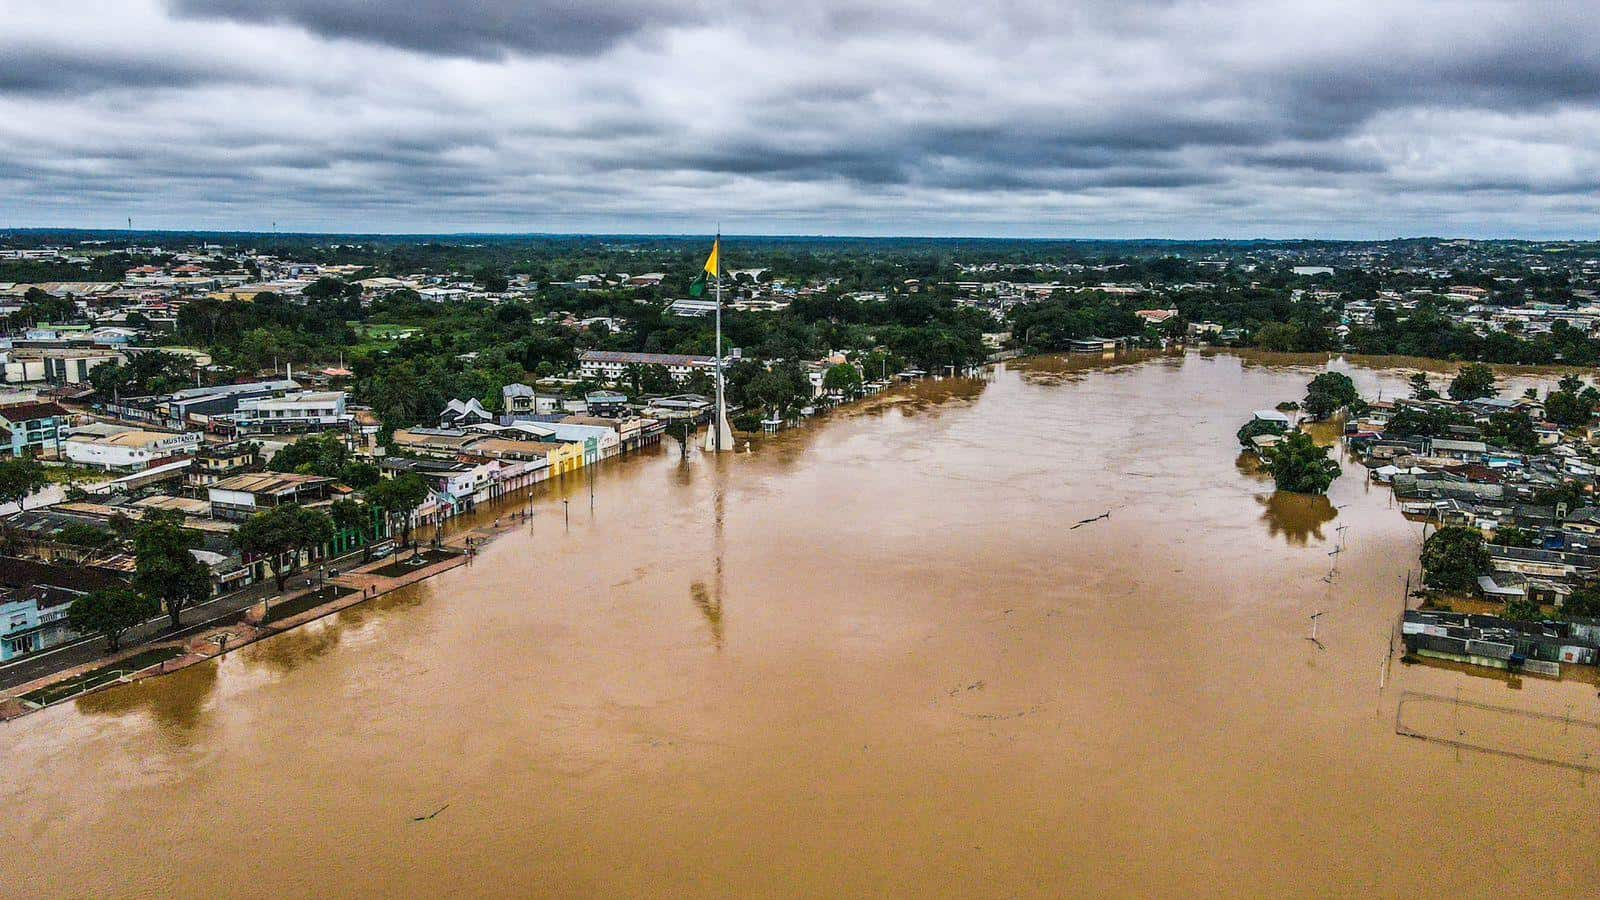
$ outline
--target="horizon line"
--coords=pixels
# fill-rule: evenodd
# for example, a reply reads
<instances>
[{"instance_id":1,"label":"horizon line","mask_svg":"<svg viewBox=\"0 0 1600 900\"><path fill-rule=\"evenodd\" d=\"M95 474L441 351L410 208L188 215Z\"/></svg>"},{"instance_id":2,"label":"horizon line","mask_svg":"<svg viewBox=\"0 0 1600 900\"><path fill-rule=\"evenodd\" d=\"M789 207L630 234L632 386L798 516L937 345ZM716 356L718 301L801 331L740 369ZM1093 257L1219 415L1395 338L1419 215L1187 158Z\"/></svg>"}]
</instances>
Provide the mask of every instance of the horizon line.
<instances>
[{"instance_id":1,"label":"horizon line","mask_svg":"<svg viewBox=\"0 0 1600 900\"><path fill-rule=\"evenodd\" d=\"M907 241L994 241L1011 242L1225 244L1236 243L1312 243L1365 244L1416 241L1543 244L1548 243L1596 244L1600 238L1564 237L1535 238L1519 237L1477 237L1421 234L1362 238L1295 237L1222 237L1188 238L1151 236L1133 237L1069 237L982 235L803 233L797 232L745 233L729 232L724 237L764 239ZM127 228L80 226L18 226L0 228L0 235L21 234L76 233L103 235L206 235L287 238L348 237L415 238L621 238L692 239L718 234L711 230L705 232L551 231L290 231L211 228Z\"/></svg>"}]
</instances>

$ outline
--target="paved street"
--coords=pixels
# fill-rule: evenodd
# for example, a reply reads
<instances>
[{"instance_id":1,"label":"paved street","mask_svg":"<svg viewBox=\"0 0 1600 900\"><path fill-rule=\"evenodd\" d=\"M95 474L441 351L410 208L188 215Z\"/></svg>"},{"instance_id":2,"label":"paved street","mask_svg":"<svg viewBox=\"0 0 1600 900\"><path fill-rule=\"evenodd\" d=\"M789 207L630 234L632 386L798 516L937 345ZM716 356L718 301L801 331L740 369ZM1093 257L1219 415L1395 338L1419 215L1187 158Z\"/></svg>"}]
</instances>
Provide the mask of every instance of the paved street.
<instances>
[{"instance_id":1,"label":"paved street","mask_svg":"<svg viewBox=\"0 0 1600 900\"><path fill-rule=\"evenodd\" d=\"M131 630L121 642L125 650L142 642L180 637L211 627L239 620L245 610L264 599L278 596L275 580L269 579L186 610L182 614L183 627L178 632L168 631L168 618L164 613ZM105 656L103 637L90 636L0 665L0 690L5 690L63 670L93 662ZM289 590L282 596L291 597L304 590L305 574L298 574L289 580ZM342 570L353 562L359 562L360 552L334 559L334 566Z\"/></svg>"}]
</instances>

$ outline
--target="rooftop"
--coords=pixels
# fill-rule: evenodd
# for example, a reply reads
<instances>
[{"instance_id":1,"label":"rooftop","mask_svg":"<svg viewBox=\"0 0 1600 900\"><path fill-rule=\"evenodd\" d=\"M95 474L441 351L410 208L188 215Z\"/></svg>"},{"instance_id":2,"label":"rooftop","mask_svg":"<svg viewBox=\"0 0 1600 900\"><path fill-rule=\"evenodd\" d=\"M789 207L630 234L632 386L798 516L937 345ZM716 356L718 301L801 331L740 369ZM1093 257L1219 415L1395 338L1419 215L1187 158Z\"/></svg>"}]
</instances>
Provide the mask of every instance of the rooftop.
<instances>
[{"instance_id":1,"label":"rooftop","mask_svg":"<svg viewBox=\"0 0 1600 900\"><path fill-rule=\"evenodd\" d=\"M304 487L330 483L335 479L325 477L287 473L265 472L261 473L246 473L232 476L209 486L214 490L234 491L257 494L279 494L292 492Z\"/></svg>"}]
</instances>

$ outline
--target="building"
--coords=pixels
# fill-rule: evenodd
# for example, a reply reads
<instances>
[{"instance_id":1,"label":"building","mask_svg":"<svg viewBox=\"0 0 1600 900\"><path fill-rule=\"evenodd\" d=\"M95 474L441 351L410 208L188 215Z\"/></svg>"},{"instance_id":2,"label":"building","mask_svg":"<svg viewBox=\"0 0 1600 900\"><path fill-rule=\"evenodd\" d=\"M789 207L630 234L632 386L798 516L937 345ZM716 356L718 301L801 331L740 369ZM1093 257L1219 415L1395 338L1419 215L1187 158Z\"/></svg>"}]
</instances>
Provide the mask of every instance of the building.
<instances>
[{"instance_id":1,"label":"building","mask_svg":"<svg viewBox=\"0 0 1600 900\"><path fill-rule=\"evenodd\" d=\"M465 401L455 399L449 400L440 415L439 424L441 428L460 428L475 424L490 423L495 421L494 415L484 408L477 398L471 398Z\"/></svg>"},{"instance_id":2,"label":"building","mask_svg":"<svg viewBox=\"0 0 1600 900\"><path fill-rule=\"evenodd\" d=\"M175 430L197 427L213 430L227 430L232 428L231 417L245 400L274 397L300 388L299 383L289 379L273 380L183 389L164 396L125 398L105 404L105 412L127 421L141 422Z\"/></svg>"},{"instance_id":3,"label":"building","mask_svg":"<svg viewBox=\"0 0 1600 900\"><path fill-rule=\"evenodd\" d=\"M523 414L532 414L537 412L537 392L533 387L519 383L506 384L502 389L503 407L506 414L510 415Z\"/></svg>"},{"instance_id":4,"label":"building","mask_svg":"<svg viewBox=\"0 0 1600 900\"><path fill-rule=\"evenodd\" d=\"M580 375L585 378L609 381L622 380L632 366L651 366L665 368L674 380L681 383L687 381L695 371L715 372L716 362L713 357L672 354L641 353L586 350L580 356Z\"/></svg>"},{"instance_id":5,"label":"building","mask_svg":"<svg viewBox=\"0 0 1600 900\"><path fill-rule=\"evenodd\" d=\"M208 487L234 475L249 471L258 463L257 447L249 441L238 441L226 444L205 446L195 454L194 464L189 468L186 478L187 484L193 487Z\"/></svg>"},{"instance_id":6,"label":"building","mask_svg":"<svg viewBox=\"0 0 1600 900\"><path fill-rule=\"evenodd\" d=\"M716 300L696 299L679 299L671 302L668 307L669 312L676 316L683 317L700 318L711 316L717 308Z\"/></svg>"},{"instance_id":7,"label":"building","mask_svg":"<svg viewBox=\"0 0 1600 900\"><path fill-rule=\"evenodd\" d=\"M61 442L62 453L70 461L107 470L123 470L136 471L192 454L201 445L201 435L194 432L174 433L148 431L120 426L95 425L75 430Z\"/></svg>"},{"instance_id":8,"label":"building","mask_svg":"<svg viewBox=\"0 0 1600 900\"><path fill-rule=\"evenodd\" d=\"M1456 440L1435 438L1428 441L1424 450L1424 454L1431 457L1463 461L1481 460L1488 451L1486 442L1469 440Z\"/></svg>"},{"instance_id":9,"label":"building","mask_svg":"<svg viewBox=\"0 0 1600 900\"><path fill-rule=\"evenodd\" d=\"M67 410L53 402L23 402L0 405L0 452L8 446L11 457L32 454L54 457L58 455L59 445L70 417Z\"/></svg>"},{"instance_id":10,"label":"building","mask_svg":"<svg viewBox=\"0 0 1600 900\"><path fill-rule=\"evenodd\" d=\"M1112 352L1118 350L1122 345L1122 339L1116 338L1088 337L1089 338L1073 339L1068 341L1068 348L1070 352Z\"/></svg>"},{"instance_id":11,"label":"building","mask_svg":"<svg viewBox=\"0 0 1600 900\"><path fill-rule=\"evenodd\" d=\"M312 431L349 427L353 418L345 409L346 394L342 391L297 391L274 397L253 397L240 400L231 420L240 434Z\"/></svg>"},{"instance_id":12,"label":"building","mask_svg":"<svg viewBox=\"0 0 1600 900\"><path fill-rule=\"evenodd\" d=\"M100 365L120 363L123 357L117 353L101 349L50 349L20 348L7 352L4 365L4 381L12 384L45 382L56 385L80 385L88 383L90 371Z\"/></svg>"},{"instance_id":13,"label":"building","mask_svg":"<svg viewBox=\"0 0 1600 900\"><path fill-rule=\"evenodd\" d=\"M585 395L586 409L589 415L601 417L616 417L624 414L627 409L627 397L619 392L602 390L589 392Z\"/></svg>"},{"instance_id":14,"label":"building","mask_svg":"<svg viewBox=\"0 0 1600 900\"><path fill-rule=\"evenodd\" d=\"M75 599L95 590L125 585L123 581L110 573L95 567L58 565L29 559L0 558L0 660L9 660L25 654L49 648L76 637L67 620L68 610Z\"/></svg>"},{"instance_id":15,"label":"building","mask_svg":"<svg viewBox=\"0 0 1600 900\"><path fill-rule=\"evenodd\" d=\"M1520 669L1542 675L1559 676L1561 663L1593 665L1600 660L1600 649L1588 637L1593 633L1583 626L1559 622L1516 622L1492 616L1407 610L1402 621L1402 639L1409 652L1420 656L1438 658L1498 669Z\"/></svg>"},{"instance_id":16,"label":"building","mask_svg":"<svg viewBox=\"0 0 1600 900\"><path fill-rule=\"evenodd\" d=\"M571 404L554 393L540 394L535 387L513 383L505 386L502 391L504 412L500 418L501 424L508 424L513 419L530 416L561 415L564 408Z\"/></svg>"},{"instance_id":17,"label":"building","mask_svg":"<svg viewBox=\"0 0 1600 900\"><path fill-rule=\"evenodd\" d=\"M334 479L330 478L289 473L264 472L239 474L221 480L209 486L207 491L212 517L237 521L247 519L258 512L291 503L308 504L328 500Z\"/></svg>"}]
</instances>

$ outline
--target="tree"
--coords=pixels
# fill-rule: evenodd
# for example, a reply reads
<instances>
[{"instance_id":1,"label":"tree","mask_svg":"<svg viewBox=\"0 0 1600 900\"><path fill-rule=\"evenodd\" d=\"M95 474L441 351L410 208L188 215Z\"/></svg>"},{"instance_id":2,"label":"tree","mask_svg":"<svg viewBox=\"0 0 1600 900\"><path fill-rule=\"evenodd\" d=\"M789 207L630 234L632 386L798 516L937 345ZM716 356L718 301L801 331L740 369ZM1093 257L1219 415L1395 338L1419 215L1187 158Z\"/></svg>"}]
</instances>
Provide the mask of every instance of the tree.
<instances>
[{"instance_id":1,"label":"tree","mask_svg":"<svg viewBox=\"0 0 1600 900\"><path fill-rule=\"evenodd\" d=\"M1307 433L1295 432L1266 452L1266 470L1273 475L1278 490L1300 493L1317 494L1325 493L1332 482L1342 471L1337 462L1328 458L1329 447L1317 445Z\"/></svg>"},{"instance_id":2,"label":"tree","mask_svg":"<svg viewBox=\"0 0 1600 900\"><path fill-rule=\"evenodd\" d=\"M1508 525L1496 529L1494 533L1495 543L1504 546L1522 548L1535 548L1538 544L1538 533L1515 526Z\"/></svg>"},{"instance_id":3,"label":"tree","mask_svg":"<svg viewBox=\"0 0 1600 900\"><path fill-rule=\"evenodd\" d=\"M302 551L327 543L333 536L333 523L326 514L291 503L258 513L242 523L233 536L234 543L242 553L270 559L278 589L284 590L288 576L299 570ZM282 561L285 556L290 557L287 565Z\"/></svg>"},{"instance_id":4,"label":"tree","mask_svg":"<svg viewBox=\"0 0 1600 900\"><path fill-rule=\"evenodd\" d=\"M1489 366L1479 363L1473 363L1462 366L1448 387L1449 396L1456 400L1469 400L1493 396L1496 392L1496 381L1493 371Z\"/></svg>"},{"instance_id":5,"label":"tree","mask_svg":"<svg viewBox=\"0 0 1600 900\"><path fill-rule=\"evenodd\" d=\"M1539 438L1531 421L1526 414L1520 411L1503 411L1491 415L1484 429L1484 437L1495 444L1525 453L1533 452L1539 445Z\"/></svg>"},{"instance_id":6,"label":"tree","mask_svg":"<svg viewBox=\"0 0 1600 900\"><path fill-rule=\"evenodd\" d=\"M20 511L25 509L26 498L47 485L49 481L41 464L31 456L19 456L0 461L0 503L16 503Z\"/></svg>"},{"instance_id":7,"label":"tree","mask_svg":"<svg viewBox=\"0 0 1600 900\"><path fill-rule=\"evenodd\" d=\"M107 639L107 652L117 651L122 634L159 612L160 607L156 600L130 587L114 587L91 592L74 600L68 610L68 621L74 630L83 634L100 634Z\"/></svg>"},{"instance_id":8,"label":"tree","mask_svg":"<svg viewBox=\"0 0 1600 900\"><path fill-rule=\"evenodd\" d=\"M1253 440L1256 436L1267 435L1282 435L1286 433L1288 427L1280 422L1257 418L1253 418L1239 429L1236 435L1241 446L1247 449L1253 449L1254 445Z\"/></svg>"},{"instance_id":9,"label":"tree","mask_svg":"<svg viewBox=\"0 0 1600 900\"><path fill-rule=\"evenodd\" d=\"M372 510L365 504L356 500L342 499L333 503L330 509L332 521L339 530L354 532L362 547L364 562L370 560L370 542L367 538L365 531L372 521Z\"/></svg>"},{"instance_id":10,"label":"tree","mask_svg":"<svg viewBox=\"0 0 1600 900\"><path fill-rule=\"evenodd\" d=\"M1325 372L1317 375L1308 383L1305 407L1312 415L1321 418L1340 408L1352 405L1360 401L1360 396L1351 378L1347 375L1337 372ZM1314 404L1316 408L1328 408L1326 413L1318 413L1313 410Z\"/></svg>"},{"instance_id":11,"label":"tree","mask_svg":"<svg viewBox=\"0 0 1600 900\"><path fill-rule=\"evenodd\" d=\"M855 397L860 394L862 383L861 371L853 365L848 363L840 363L831 367L824 373L823 388L829 391L836 391L847 397Z\"/></svg>"},{"instance_id":12,"label":"tree","mask_svg":"<svg viewBox=\"0 0 1600 900\"><path fill-rule=\"evenodd\" d=\"M1459 526L1445 526L1436 531L1424 544L1421 557L1425 581L1431 587L1455 591L1468 591L1475 587L1477 577L1489 569L1490 558L1481 533L1475 529Z\"/></svg>"},{"instance_id":13,"label":"tree","mask_svg":"<svg viewBox=\"0 0 1600 900\"><path fill-rule=\"evenodd\" d=\"M1563 618L1580 617L1589 618L1600 617L1600 585L1591 582L1577 586L1561 605L1560 613Z\"/></svg>"},{"instance_id":14,"label":"tree","mask_svg":"<svg viewBox=\"0 0 1600 900\"><path fill-rule=\"evenodd\" d=\"M1341 405L1332 394L1314 391L1306 395L1302 407L1306 413L1314 419L1325 419L1337 412Z\"/></svg>"},{"instance_id":15,"label":"tree","mask_svg":"<svg viewBox=\"0 0 1600 900\"><path fill-rule=\"evenodd\" d=\"M426 500L430 492L426 482L416 473L407 473L381 482L366 490L367 501L382 512L392 532L397 530L402 533L402 543L409 543L412 527L412 512Z\"/></svg>"},{"instance_id":16,"label":"tree","mask_svg":"<svg viewBox=\"0 0 1600 900\"><path fill-rule=\"evenodd\" d=\"M1448 433L1451 425L1470 425L1473 421L1471 417L1451 410L1418 408L1408 406L1398 410L1385 427L1385 435L1395 437L1432 437Z\"/></svg>"},{"instance_id":17,"label":"tree","mask_svg":"<svg viewBox=\"0 0 1600 900\"><path fill-rule=\"evenodd\" d=\"M1514 598L1506 602L1503 614L1504 618L1514 621L1532 622L1543 619L1543 613L1539 604L1527 598Z\"/></svg>"},{"instance_id":18,"label":"tree","mask_svg":"<svg viewBox=\"0 0 1600 900\"><path fill-rule=\"evenodd\" d=\"M1263 326L1254 335L1255 344L1265 350L1280 352L1290 352L1300 349L1301 337L1300 329L1294 324L1274 322Z\"/></svg>"},{"instance_id":19,"label":"tree","mask_svg":"<svg viewBox=\"0 0 1600 900\"><path fill-rule=\"evenodd\" d=\"M1413 399L1426 401L1439 398L1439 392L1431 387L1426 372L1417 371L1409 379Z\"/></svg>"},{"instance_id":20,"label":"tree","mask_svg":"<svg viewBox=\"0 0 1600 900\"><path fill-rule=\"evenodd\" d=\"M1595 400L1589 396L1590 391L1569 391L1565 389L1566 379L1563 379L1563 389L1549 394L1546 398L1545 405L1546 416L1554 423L1567 427L1577 427L1587 424L1593 417L1595 409Z\"/></svg>"},{"instance_id":21,"label":"tree","mask_svg":"<svg viewBox=\"0 0 1600 900\"><path fill-rule=\"evenodd\" d=\"M172 629L179 627L182 610L209 597L211 593L211 581L209 569L190 552L201 544L200 535L183 527L180 514L151 509L135 528L133 537L136 563L134 586L145 595L159 600L166 608Z\"/></svg>"}]
</instances>

